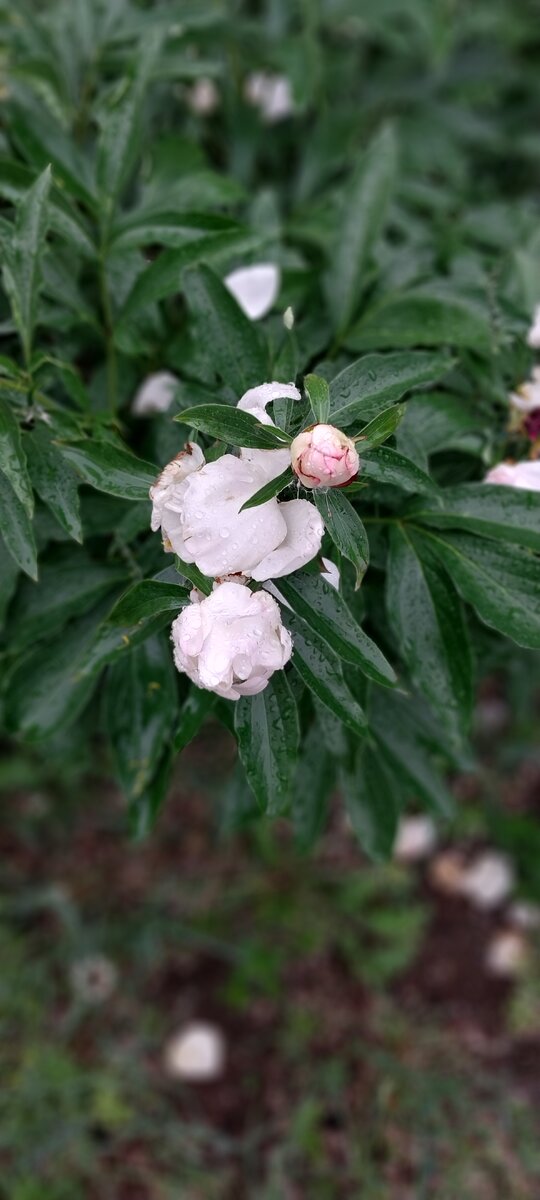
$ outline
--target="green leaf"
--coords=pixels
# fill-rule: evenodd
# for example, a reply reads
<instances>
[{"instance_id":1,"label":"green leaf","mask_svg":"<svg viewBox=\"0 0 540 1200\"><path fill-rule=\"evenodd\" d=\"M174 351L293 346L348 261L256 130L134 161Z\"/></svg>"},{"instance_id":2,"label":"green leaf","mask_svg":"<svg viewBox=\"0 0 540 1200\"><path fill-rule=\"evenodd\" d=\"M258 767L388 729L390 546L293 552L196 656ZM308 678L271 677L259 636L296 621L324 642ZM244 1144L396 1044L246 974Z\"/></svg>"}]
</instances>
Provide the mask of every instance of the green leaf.
<instances>
[{"instance_id":1,"label":"green leaf","mask_svg":"<svg viewBox=\"0 0 540 1200\"><path fill-rule=\"evenodd\" d=\"M34 328L36 321L39 292L42 280L42 261L46 243L49 215L49 196L51 181L51 170L48 166L39 177L19 205L14 235L11 243L4 245L3 282L10 301L13 317L20 336L26 365L30 363Z\"/></svg>"},{"instance_id":2,"label":"green leaf","mask_svg":"<svg viewBox=\"0 0 540 1200\"><path fill-rule=\"evenodd\" d=\"M142 209L128 214L116 223L111 240L111 248L122 250L159 244L173 248L181 248L196 239L208 234L220 234L225 233L242 234L246 231L230 217L222 214L199 212L183 212L150 210Z\"/></svg>"},{"instance_id":3,"label":"green leaf","mask_svg":"<svg viewBox=\"0 0 540 1200\"><path fill-rule=\"evenodd\" d=\"M206 265L184 274L184 292L187 304L194 319L196 333L211 348L210 363L215 373L240 396L249 388L267 379L267 352L256 324L247 317L217 275Z\"/></svg>"},{"instance_id":4,"label":"green leaf","mask_svg":"<svg viewBox=\"0 0 540 1200\"><path fill-rule=\"evenodd\" d=\"M348 499L341 490L328 488L326 491L314 489L313 498L329 534L339 551L353 564L356 574L356 587L359 587L369 563L369 542L363 523Z\"/></svg>"},{"instance_id":5,"label":"green leaf","mask_svg":"<svg viewBox=\"0 0 540 1200\"><path fill-rule=\"evenodd\" d=\"M152 779L147 783L143 790L131 799L129 811L129 821L131 833L135 839L140 840L148 836L154 827L160 811L165 801L171 777L173 762L172 755L166 749Z\"/></svg>"},{"instance_id":6,"label":"green leaf","mask_svg":"<svg viewBox=\"0 0 540 1200\"><path fill-rule=\"evenodd\" d=\"M193 684L180 711L178 723L173 742L173 749L176 754L180 754L198 733L206 717L210 713L216 702L217 698L213 692L198 688Z\"/></svg>"},{"instance_id":7,"label":"green leaf","mask_svg":"<svg viewBox=\"0 0 540 1200\"><path fill-rule=\"evenodd\" d=\"M10 680L8 723L9 730L20 734L31 741L48 738L59 729L66 730L78 716L88 701L95 685L95 679L80 673L80 664L89 645L95 635L97 615L92 614L70 624L54 639L22 658Z\"/></svg>"},{"instance_id":8,"label":"green leaf","mask_svg":"<svg viewBox=\"0 0 540 1200\"><path fill-rule=\"evenodd\" d=\"M417 388L434 384L449 371L453 364L449 357L441 353L436 354L423 351L410 351L387 355L375 354L367 355L353 363L338 374L330 383L330 420L340 428L348 426L352 422L368 422L402 398L408 392Z\"/></svg>"},{"instance_id":9,"label":"green leaf","mask_svg":"<svg viewBox=\"0 0 540 1200\"><path fill-rule=\"evenodd\" d=\"M391 529L387 573L386 596L388 618L395 637L396 645L415 685L431 704L439 720L456 744L460 743L469 728L473 696L472 663L468 635L459 598L427 546L400 525Z\"/></svg>"},{"instance_id":10,"label":"green leaf","mask_svg":"<svg viewBox=\"0 0 540 1200\"><path fill-rule=\"evenodd\" d=\"M422 719L419 697L404 696L395 691L372 688L369 707L369 722L380 746L380 752L391 765L405 787L409 798L420 797L428 807L445 816L450 816L454 809L454 802L441 775L433 766L434 757L441 752L439 732L437 725L430 729Z\"/></svg>"},{"instance_id":11,"label":"green leaf","mask_svg":"<svg viewBox=\"0 0 540 1200\"><path fill-rule=\"evenodd\" d=\"M439 490L435 482L409 459L387 446L380 446L376 449L369 451L364 456L361 451L360 472L360 479L372 479L376 482L398 487L406 492L427 494L431 496Z\"/></svg>"},{"instance_id":12,"label":"green leaf","mask_svg":"<svg viewBox=\"0 0 540 1200\"><path fill-rule=\"evenodd\" d=\"M106 220L112 215L116 200L128 179L141 145L141 132L140 123L142 103L155 61L160 49L163 36L161 31L153 29L142 43L142 49L136 67L136 77L113 108L109 109L102 118L97 157L97 179Z\"/></svg>"},{"instance_id":13,"label":"green leaf","mask_svg":"<svg viewBox=\"0 0 540 1200\"><path fill-rule=\"evenodd\" d=\"M82 217L77 210L62 193L59 188L52 187L50 198L49 222L51 230L75 247L77 251L87 256L94 256L95 248ZM19 162L0 156L0 196L14 203L21 201L34 182L35 176L33 171Z\"/></svg>"},{"instance_id":14,"label":"green leaf","mask_svg":"<svg viewBox=\"0 0 540 1200\"><path fill-rule=\"evenodd\" d=\"M10 634L10 644L16 649L53 634L71 617L90 607L105 593L115 589L126 579L126 568L94 562L87 552L66 545L54 549L47 560L41 564L39 587L29 581L24 581L20 589L17 608Z\"/></svg>"},{"instance_id":15,"label":"green leaf","mask_svg":"<svg viewBox=\"0 0 540 1200\"><path fill-rule=\"evenodd\" d=\"M475 608L478 615L486 624L525 647L540 648L540 559L528 550L463 533L440 536L429 533L427 537L434 553L447 572L462 597Z\"/></svg>"},{"instance_id":16,"label":"green leaf","mask_svg":"<svg viewBox=\"0 0 540 1200\"><path fill-rule=\"evenodd\" d=\"M273 498L281 492L295 480L291 470L287 469L286 471L272 479L255 493L253 496L244 503L239 511L242 512L253 507L258 506Z\"/></svg>"},{"instance_id":17,"label":"green leaf","mask_svg":"<svg viewBox=\"0 0 540 1200\"><path fill-rule=\"evenodd\" d=\"M358 754L353 772L341 772L341 781L347 813L354 831L366 853L375 861L383 861L390 856L396 835L399 813L398 799L393 779L378 749L368 744Z\"/></svg>"},{"instance_id":18,"label":"green leaf","mask_svg":"<svg viewBox=\"0 0 540 1200\"><path fill-rule=\"evenodd\" d=\"M12 557L22 570L35 581L38 575L36 547L32 525L25 510L15 494L8 480L0 472L0 528L5 545Z\"/></svg>"},{"instance_id":19,"label":"green leaf","mask_svg":"<svg viewBox=\"0 0 540 1200\"><path fill-rule=\"evenodd\" d=\"M330 402L329 385L325 379L314 374L310 374L304 377L304 389L309 400L315 421L323 424L327 423L330 409Z\"/></svg>"},{"instance_id":20,"label":"green leaf","mask_svg":"<svg viewBox=\"0 0 540 1200\"><path fill-rule=\"evenodd\" d=\"M205 404L184 410L174 418L183 424L232 445L265 449L284 448L292 440L288 434L274 426L261 424L251 413L223 404Z\"/></svg>"},{"instance_id":21,"label":"green leaf","mask_svg":"<svg viewBox=\"0 0 540 1200\"><path fill-rule=\"evenodd\" d=\"M364 734L367 724L365 715L346 684L340 659L323 640L317 637L305 622L295 615L283 610L283 621L293 636L293 653L292 664L306 685L320 700L333 713L354 733L360 737Z\"/></svg>"},{"instance_id":22,"label":"green leaf","mask_svg":"<svg viewBox=\"0 0 540 1200\"><path fill-rule=\"evenodd\" d=\"M0 629L4 625L6 612L17 585L19 570L17 565L7 550L1 536L0 537Z\"/></svg>"},{"instance_id":23,"label":"green leaf","mask_svg":"<svg viewBox=\"0 0 540 1200\"><path fill-rule=\"evenodd\" d=\"M189 601L187 589L178 585L155 580L142 580L132 585L119 599L96 631L95 637L81 663L81 671L86 675L93 675L105 665L159 631L172 620Z\"/></svg>"},{"instance_id":24,"label":"green leaf","mask_svg":"<svg viewBox=\"0 0 540 1200\"><path fill-rule=\"evenodd\" d=\"M377 447L395 433L406 411L405 405L397 405L383 411L363 428L360 435L357 439L357 447L360 452L365 452Z\"/></svg>"},{"instance_id":25,"label":"green leaf","mask_svg":"<svg viewBox=\"0 0 540 1200\"><path fill-rule=\"evenodd\" d=\"M361 291L366 281L366 267L369 255L384 224L395 178L397 152L394 133L387 125L372 141L355 170L346 192L343 211L340 215L336 237L331 256L331 263L327 276L327 295L330 315L334 329L340 334L345 331L355 311Z\"/></svg>"},{"instance_id":26,"label":"green leaf","mask_svg":"<svg viewBox=\"0 0 540 1200\"><path fill-rule=\"evenodd\" d=\"M310 850L323 830L328 810L328 801L335 782L335 768L331 757L326 749L319 725L315 720L311 726L305 738L299 758L293 788L291 817L294 826L296 846L303 852Z\"/></svg>"},{"instance_id":27,"label":"green leaf","mask_svg":"<svg viewBox=\"0 0 540 1200\"><path fill-rule=\"evenodd\" d=\"M204 595L211 595L213 584L211 579L204 575L194 563L186 563L177 556L175 556L175 561L176 567L180 574L201 591Z\"/></svg>"},{"instance_id":28,"label":"green leaf","mask_svg":"<svg viewBox=\"0 0 540 1200\"><path fill-rule=\"evenodd\" d=\"M132 500L148 499L149 488L156 482L158 468L134 456L126 449L121 449L108 442L97 442L89 439L66 443L57 443L59 451L72 465L84 481L98 490L116 496Z\"/></svg>"},{"instance_id":29,"label":"green leaf","mask_svg":"<svg viewBox=\"0 0 540 1200\"><path fill-rule=\"evenodd\" d=\"M353 352L381 349L394 349L421 346L453 346L488 354L492 352L492 335L489 322L489 313L467 297L449 294L435 287L422 287L401 295L387 297L370 309L349 331L345 340L346 347Z\"/></svg>"},{"instance_id":30,"label":"green leaf","mask_svg":"<svg viewBox=\"0 0 540 1200\"><path fill-rule=\"evenodd\" d=\"M540 493L499 485L490 485L483 483L472 483L439 490L436 504L429 508L425 501L418 501L408 512L416 521L442 528L455 528L539 550L540 546Z\"/></svg>"},{"instance_id":31,"label":"green leaf","mask_svg":"<svg viewBox=\"0 0 540 1200\"><path fill-rule=\"evenodd\" d=\"M294 611L305 620L307 625L347 662L359 667L367 676L384 685L393 685L396 680L395 672L377 646L358 625L342 597L318 575L296 573L279 581L279 589Z\"/></svg>"},{"instance_id":32,"label":"green leaf","mask_svg":"<svg viewBox=\"0 0 540 1200\"><path fill-rule=\"evenodd\" d=\"M184 274L186 269L200 263L219 260L234 254L239 257L260 248L260 238L243 229L200 236L179 249L163 251L137 278L124 303L119 319L125 322L150 305L176 294L187 284ZM259 355L265 362L254 383L266 378L266 356L259 350ZM240 311L230 295L229 297L236 315ZM255 345L256 333L252 330L251 344ZM218 318L213 320L213 326L220 323ZM198 296L193 303L198 304Z\"/></svg>"},{"instance_id":33,"label":"green leaf","mask_svg":"<svg viewBox=\"0 0 540 1200\"><path fill-rule=\"evenodd\" d=\"M8 402L0 396L0 471L5 475L29 517L33 514L34 502L32 488L28 473L26 457L22 443L20 427Z\"/></svg>"},{"instance_id":34,"label":"green leaf","mask_svg":"<svg viewBox=\"0 0 540 1200\"><path fill-rule=\"evenodd\" d=\"M82 542L83 538L80 511L77 476L67 464L59 450L52 442L48 432L43 424L37 423L32 432L25 436L25 442L28 454L28 465L31 480L36 492L68 535L78 542Z\"/></svg>"},{"instance_id":35,"label":"green leaf","mask_svg":"<svg viewBox=\"0 0 540 1200\"><path fill-rule=\"evenodd\" d=\"M284 671L276 671L262 692L252 697L242 697L235 703L235 728L240 756L250 785L261 811L273 815L278 815L286 808L296 765L299 736L299 728L297 708Z\"/></svg>"},{"instance_id":36,"label":"green leaf","mask_svg":"<svg viewBox=\"0 0 540 1200\"><path fill-rule=\"evenodd\" d=\"M109 668L106 680L104 714L106 731L111 745L117 778L128 799L132 802L142 795L156 773L175 721L177 702L176 676L169 644L162 636L153 636Z\"/></svg>"}]
</instances>

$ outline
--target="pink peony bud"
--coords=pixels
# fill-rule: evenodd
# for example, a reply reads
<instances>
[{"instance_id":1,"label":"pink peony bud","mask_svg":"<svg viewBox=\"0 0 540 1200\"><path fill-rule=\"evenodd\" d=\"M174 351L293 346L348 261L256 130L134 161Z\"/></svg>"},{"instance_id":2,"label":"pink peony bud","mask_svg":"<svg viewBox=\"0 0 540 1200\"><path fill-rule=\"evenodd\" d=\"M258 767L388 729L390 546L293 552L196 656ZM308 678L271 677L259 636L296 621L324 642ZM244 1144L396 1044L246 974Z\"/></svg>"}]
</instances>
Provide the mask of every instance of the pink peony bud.
<instances>
[{"instance_id":1,"label":"pink peony bud","mask_svg":"<svg viewBox=\"0 0 540 1200\"><path fill-rule=\"evenodd\" d=\"M340 430L328 424L317 424L299 434L293 441L290 449L293 469L304 486L309 488L342 486L353 478L359 471L359 457L353 441Z\"/></svg>"}]
</instances>

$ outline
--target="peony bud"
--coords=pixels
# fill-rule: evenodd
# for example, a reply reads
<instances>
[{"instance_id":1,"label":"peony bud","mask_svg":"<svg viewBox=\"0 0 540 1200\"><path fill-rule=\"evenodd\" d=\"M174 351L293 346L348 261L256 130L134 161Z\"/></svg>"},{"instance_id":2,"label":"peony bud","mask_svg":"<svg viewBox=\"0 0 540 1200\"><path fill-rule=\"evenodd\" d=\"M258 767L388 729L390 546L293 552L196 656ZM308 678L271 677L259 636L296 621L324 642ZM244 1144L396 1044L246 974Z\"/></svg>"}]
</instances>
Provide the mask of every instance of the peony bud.
<instances>
[{"instance_id":1,"label":"peony bud","mask_svg":"<svg viewBox=\"0 0 540 1200\"><path fill-rule=\"evenodd\" d=\"M533 491L540 491L540 460L535 461L526 461L515 464L503 462L490 470L485 477L485 483L510 486Z\"/></svg>"},{"instance_id":2,"label":"peony bud","mask_svg":"<svg viewBox=\"0 0 540 1200\"><path fill-rule=\"evenodd\" d=\"M279 292L281 275L280 270L274 263L262 263L235 270L227 275L224 281L225 285L247 317L253 321L261 319L271 310Z\"/></svg>"},{"instance_id":3,"label":"peony bud","mask_svg":"<svg viewBox=\"0 0 540 1200\"><path fill-rule=\"evenodd\" d=\"M306 488L341 486L351 480L359 471L359 457L353 441L340 430L330 425L317 424L299 434L290 446L293 470Z\"/></svg>"},{"instance_id":4,"label":"peony bud","mask_svg":"<svg viewBox=\"0 0 540 1200\"><path fill-rule=\"evenodd\" d=\"M175 665L179 671L185 672L198 687L212 691L225 699L236 700L243 696L255 695L264 689L274 671L282 669L291 657L292 644L290 635L283 625L278 604L266 591L252 592L242 583L226 582L215 586L210 596L199 599L198 593L192 594L192 603L180 613L173 623L171 634L173 640Z\"/></svg>"}]
</instances>

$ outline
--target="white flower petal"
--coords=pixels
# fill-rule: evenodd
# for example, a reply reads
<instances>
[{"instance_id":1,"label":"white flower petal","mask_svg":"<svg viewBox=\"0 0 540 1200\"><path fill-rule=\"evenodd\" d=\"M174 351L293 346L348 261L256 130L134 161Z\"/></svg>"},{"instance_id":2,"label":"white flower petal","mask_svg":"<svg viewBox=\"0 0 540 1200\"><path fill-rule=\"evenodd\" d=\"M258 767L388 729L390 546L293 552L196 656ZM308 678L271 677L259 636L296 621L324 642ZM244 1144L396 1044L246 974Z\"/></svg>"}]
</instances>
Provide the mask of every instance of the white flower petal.
<instances>
[{"instance_id":1,"label":"white flower petal","mask_svg":"<svg viewBox=\"0 0 540 1200\"><path fill-rule=\"evenodd\" d=\"M251 572L253 579L260 581L279 578L303 567L319 552L324 532L324 524L315 506L308 501L298 499L279 504L279 510L287 525L287 535L278 547L264 557Z\"/></svg>"},{"instance_id":2,"label":"white flower petal","mask_svg":"<svg viewBox=\"0 0 540 1200\"><path fill-rule=\"evenodd\" d=\"M533 491L540 491L540 460L512 464L503 462L490 470L485 477L485 483L510 486Z\"/></svg>"},{"instance_id":3,"label":"white flower petal","mask_svg":"<svg viewBox=\"0 0 540 1200\"><path fill-rule=\"evenodd\" d=\"M323 556L322 560L325 570L321 572L322 578L331 586L336 590L339 590L340 582L340 571L336 564Z\"/></svg>"},{"instance_id":4,"label":"white flower petal","mask_svg":"<svg viewBox=\"0 0 540 1200\"><path fill-rule=\"evenodd\" d=\"M254 321L261 319L270 311L276 300L279 291L281 275L279 267L272 263L262 263L234 270L224 280L225 285L247 317Z\"/></svg>"},{"instance_id":5,"label":"white flower petal","mask_svg":"<svg viewBox=\"0 0 540 1200\"><path fill-rule=\"evenodd\" d=\"M217 1079L223 1072L225 1061L225 1043L222 1032L216 1027L203 1021L194 1021L189 1023L168 1041L164 1053L164 1063L167 1073L173 1077L193 1082L208 1082Z\"/></svg>"},{"instance_id":6,"label":"white flower petal","mask_svg":"<svg viewBox=\"0 0 540 1200\"><path fill-rule=\"evenodd\" d=\"M188 476L202 467L205 461L203 452L197 444L188 442L183 450L164 469L153 486L148 491L153 504L151 527L154 532L163 524L164 515L169 506L178 503L178 499L180 486Z\"/></svg>"},{"instance_id":7,"label":"white flower petal","mask_svg":"<svg viewBox=\"0 0 540 1200\"><path fill-rule=\"evenodd\" d=\"M249 574L260 560L283 541L287 531L286 523L277 500L273 499L255 508L240 512L243 504L267 482L267 476L256 463L246 462L232 455L225 455L188 478L182 500L182 533L185 561L194 562L204 574L215 578L237 573ZM173 536L167 531L174 547Z\"/></svg>"},{"instance_id":8,"label":"white flower petal","mask_svg":"<svg viewBox=\"0 0 540 1200\"><path fill-rule=\"evenodd\" d=\"M149 376L138 389L133 400L131 408L133 413L140 416L166 413L170 407L179 381L171 372L163 371Z\"/></svg>"},{"instance_id":9,"label":"white flower petal","mask_svg":"<svg viewBox=\"0 0 540 1200\"><path fill-rule=\"evenodd\" d=\"M534 312L533 322L528 332L527 338L527 342L530 347L534 349L540 349L540 305L537 305Z\"/></svg>"},{"instance_id":10,"label":"white flower petal","mask_svg":"<svg viewBox=\"0 0 540 1200\"><path fill-rule=\"evenodd\" d=\"M301 394L298 388L292 383L286 384L274 381L261 384L246 391L237 404L238 409L251 413L260 422L267 425L274 424L266 411L267 405L274 400L282 398L296 400L301 400Z\"/></svg>"}]
</instances>

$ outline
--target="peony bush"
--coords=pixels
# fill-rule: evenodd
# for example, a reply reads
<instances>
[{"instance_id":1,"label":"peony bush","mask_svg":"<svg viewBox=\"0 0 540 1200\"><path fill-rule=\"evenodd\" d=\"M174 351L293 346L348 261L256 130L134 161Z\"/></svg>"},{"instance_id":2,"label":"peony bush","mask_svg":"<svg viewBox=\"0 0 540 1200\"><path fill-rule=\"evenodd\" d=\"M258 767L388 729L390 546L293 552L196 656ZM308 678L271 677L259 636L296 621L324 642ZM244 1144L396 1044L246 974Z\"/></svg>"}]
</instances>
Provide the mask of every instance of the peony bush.
<instances>
[{"instance_id":1,"label":"peony bush","mask_svg":"<svg viewBox=\"0 0 540 1200\"><path fill-rule=\"evenodd\" d=\"M540 88L530 57L531 13L525 0L511 17L482 3L447 15L419 0L407 6L321 3L308 18L305 7L276 0L255 14L247 3L54 0L0 12L3 40L0 151L2 278L0 330L0 613L2 620L2 723L4 733L50 762L89 762L104 750L127 799L134 833L147 833L163 804L177 758L207 720L222 724L238 742L238 764L223 793L230 821L287 815L305 847L323 830L330 796L338 790L365 850L376 858L391 852L400 812L411 803L446 817L451 811L447 773L472 761L469 739L475 687L482 672L508 660L532 677L540 644L540 236L537 151L527 114Z\"/></svg>"}]
</instances>

